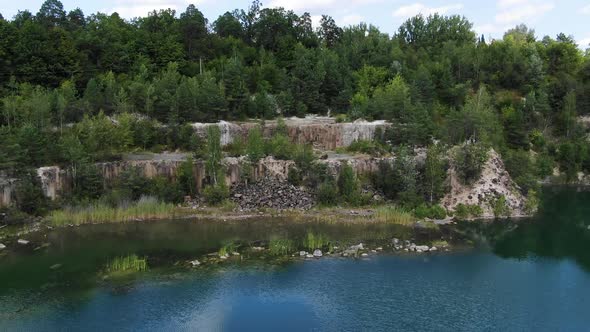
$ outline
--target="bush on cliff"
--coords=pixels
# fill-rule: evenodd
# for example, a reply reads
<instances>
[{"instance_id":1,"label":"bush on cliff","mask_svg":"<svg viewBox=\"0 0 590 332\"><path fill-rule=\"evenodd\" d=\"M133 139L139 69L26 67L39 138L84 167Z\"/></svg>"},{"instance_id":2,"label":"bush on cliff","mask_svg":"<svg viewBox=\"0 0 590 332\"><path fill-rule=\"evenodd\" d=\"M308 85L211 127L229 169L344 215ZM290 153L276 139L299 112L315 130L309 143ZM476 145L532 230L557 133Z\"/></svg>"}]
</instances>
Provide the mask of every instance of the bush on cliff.
<instances>
[{"instance_id":1,"label":"bush on cliff","mask_svg":"<svg viewBox=\"0 0 590 332\"><path fill-rule=\"evenodd\" d=\"M484 165L487 160L489 148L481 143L467 143L457 150L454 156L454 166L461 181L465 184L471 184L480 177Z\"/></svg>"},{"instance_id":2,"label":"bush on cliff","mask_svg":"<svg viewBox=\"0 0 590 332\"><path fill-rule=\"evenodd\" d=\"M225 184L224 185L222 180L218 184L214 185L207 186L203 191L203 196L206 202L210 205L218 205L224 202L229 196L229 190Z\"/></svg>"}]
</instances>

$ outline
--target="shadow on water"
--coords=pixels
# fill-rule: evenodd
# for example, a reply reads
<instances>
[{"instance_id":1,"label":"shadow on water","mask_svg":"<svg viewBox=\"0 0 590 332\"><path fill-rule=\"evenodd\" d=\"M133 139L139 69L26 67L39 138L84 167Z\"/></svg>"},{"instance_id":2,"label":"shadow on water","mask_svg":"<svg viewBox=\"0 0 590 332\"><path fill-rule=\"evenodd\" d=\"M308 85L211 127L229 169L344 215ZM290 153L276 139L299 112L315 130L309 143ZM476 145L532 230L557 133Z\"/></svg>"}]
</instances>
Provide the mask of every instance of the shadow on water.
<instances>
[{"instance_id":1,"label":"shadow on water","mask_svg":"<svg viewBox=\"0 0 590 332\"><path fill-rule=\"evenodd\" d=\"M535 217L514 221L498 221L491 223L463 224L459 226L470 237L479 243L490 247L495 254L501 257L522 259L532 256L560 259L570 259L574 261L587 271L590 271L590 212L590 193L588 189L572 187L546 187L543 191L541 209Z\"/></svg>"}]
</instances>

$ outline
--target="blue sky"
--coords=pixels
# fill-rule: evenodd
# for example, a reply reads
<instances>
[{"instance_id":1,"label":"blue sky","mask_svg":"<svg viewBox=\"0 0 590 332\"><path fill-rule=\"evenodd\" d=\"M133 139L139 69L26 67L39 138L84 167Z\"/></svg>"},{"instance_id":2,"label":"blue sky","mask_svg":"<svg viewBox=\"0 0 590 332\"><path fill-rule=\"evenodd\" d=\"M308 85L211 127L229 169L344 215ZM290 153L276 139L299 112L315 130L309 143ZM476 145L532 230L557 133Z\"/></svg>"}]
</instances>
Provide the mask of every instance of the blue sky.
<instances>
[{"instance_id":1,"label":"blue sky","mask_svg":"<svg viewBox=\"0 0 590 332\"><path fill-rule=\"evenodd\" d=\"M323 14L332 15L340 26L365 22L375 24L384 32L393 33L405 19L419 13L427 14L437 12L444 14L460 14L466 16L474 25L475 31L488 37L500 38L505 30L520 23L524 23L535 29L539 39L548 34L553 37L560 32L573 35L584 50L590 43L590 0L483 0L479 1L455 0L426 0L418 1L396 0L264 0L263 5L268 7L281 6L299 13L310 12L315 21ZM179 12L184 10L188 4L193 3L201 10L210 21L214 21L220 14L238 8L245 8L250 4L251 0L84 0L61 0L67 11L79 6L87 14L99 11L109 13L115 11L127 18L144 15L151 9L173 8ZM28 9L34 13L38 11L43 1L27 0L14 1L8 0L0 0L0 12L6 17L11 17L19 10Z\"/></svg>"}]
</instances>

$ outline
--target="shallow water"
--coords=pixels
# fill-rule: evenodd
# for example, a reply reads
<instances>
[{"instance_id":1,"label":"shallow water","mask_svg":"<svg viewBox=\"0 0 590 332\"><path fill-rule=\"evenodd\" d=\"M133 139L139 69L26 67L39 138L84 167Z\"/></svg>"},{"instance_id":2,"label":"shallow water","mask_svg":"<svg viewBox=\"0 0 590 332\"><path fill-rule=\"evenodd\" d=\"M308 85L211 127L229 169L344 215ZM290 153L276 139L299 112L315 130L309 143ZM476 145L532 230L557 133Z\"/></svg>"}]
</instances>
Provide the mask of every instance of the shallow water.
<instances>
[{"instance_id":1,"label":"shallow water","mask_svg":"<svg viewBox=\"0 0 590 332\"><path fill-rule=\"evenodd\" d=\"M590 208L590 194L569 189L545 190L543 211L535 219L512 223L460 224L457 231L475 243L472 249L416 255L385 253L361 259L328 257L317 260L296 260L281 263L244 254L227 262L192 269L185 266L185 261L217 250L221 244L233 241L244 243L275 238L301 239L308 233L323 234L337 244L365 242L373 247L389 241L391 237L412 238L421 243L444 237L461 238L459 234L433 233L416 234L395 226L300 223L294 224L284 220L240 223L174 222L125 225L105 225L59 230L41 236L36 242L50 242L51 246L35 251L30 248L14 248L0 260L0 330L171 330L218 330L239 331L262 330L349 330L434 330L470 331L477 330L563 330L572 331L587 330L590 325L590 235L588 215ZM122 280L101 280L101 271L108 260L126 252L149 258L150 271L134 274ZM63 265L53 270L48 267L58 263Z\"/></svg>"}]
</instances>

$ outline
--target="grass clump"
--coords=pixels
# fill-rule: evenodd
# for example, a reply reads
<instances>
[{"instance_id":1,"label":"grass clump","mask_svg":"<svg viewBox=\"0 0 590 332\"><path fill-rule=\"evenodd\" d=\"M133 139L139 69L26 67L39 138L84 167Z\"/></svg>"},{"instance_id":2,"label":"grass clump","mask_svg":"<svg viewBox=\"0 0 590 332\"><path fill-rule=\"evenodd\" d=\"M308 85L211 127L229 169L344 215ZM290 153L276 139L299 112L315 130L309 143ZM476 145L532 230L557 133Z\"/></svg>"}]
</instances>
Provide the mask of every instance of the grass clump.
<instances>
[{"instance_id":1,"label":"grass clump","mask_svg":"<svg viewBox=\"0 0 590 332\"><path fill-rule=\"evenodd\" d=\"M303 240L303 247L309 250L310 251L317 249L329 248L330 246L330 241L327 237L322 234L316 234L312 232L308 232Z\"/></svg>"},{"instance_id":2,"label":"grass clump","mask_svg":"<svg viewBox=\"0 0 590 332\"><path fill-rule=\"evenodd\" d=\"M412 214L404 210L394 206L384 206L379 208L375 212L374 217L377 221L382 222L397 224L408 226L412 225L414 222L414 218Z\"/></svg>"},{"instance_id":3,"label":"grass clump","mask_svg":"<svg viewBox=\"0 0 590 332\"><path fill-rule=\"evenodd\" d=\"M156 219L173 218L176 210L174 205L169 203L163 203L152 197L142 197L139 201L126 205L114 207L104 203L100 202L81 207L68 207L61 210L53 211L49 217L50 222L56 226L63 226L71 224L77 225L91 223L125 222L140 219Z\"/></svg>"},{"instance_id":4,"label":"grass clump","mask_svg":"<svg viewBox=\"0 0 590 332\"><path fill-rule=\"evenodd\" d=\"M139 258L137 255L133 254L132 255L117 257L109 262L106 267L106 271L110 274L124 273L131 272L143 272L148 270L147 258Z\"/></svg>"},{"instance_id":5,"label":"grass clump","mask_svg":"<svg viewBox=\"0 0 590 332\"><path fill-rule=\"evenodd\" d=\"M291 253L295 250L295 246L293 241L288 239L275 239L270 241L269 246L269 253L274 256L282 256L287 255Z\"/></svg>"}]
</instances>

